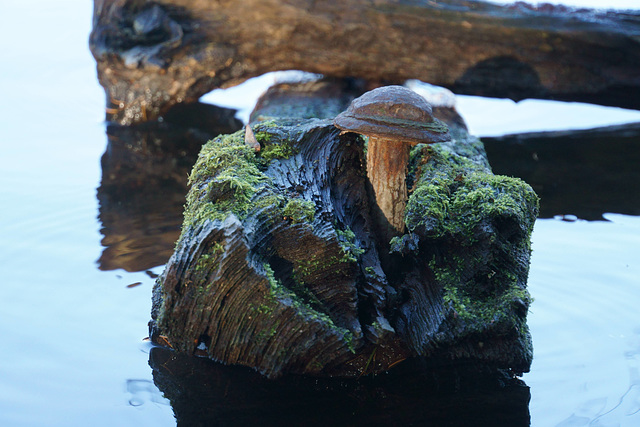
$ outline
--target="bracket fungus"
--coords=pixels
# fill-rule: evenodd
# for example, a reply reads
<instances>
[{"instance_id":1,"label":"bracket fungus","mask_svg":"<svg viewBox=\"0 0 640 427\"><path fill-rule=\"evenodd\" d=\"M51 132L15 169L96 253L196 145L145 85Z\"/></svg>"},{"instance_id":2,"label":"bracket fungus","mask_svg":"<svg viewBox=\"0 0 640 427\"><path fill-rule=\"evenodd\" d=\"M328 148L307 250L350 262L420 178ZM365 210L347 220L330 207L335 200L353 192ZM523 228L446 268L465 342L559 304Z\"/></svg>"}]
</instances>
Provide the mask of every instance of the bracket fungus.
<instances>
[{"instance_id":1,"label":"bracket fungus","mask_svg":"<svg viewBox=\"0 0 640 427\"><path fill-rule=\"evenodd\" d=\"M432 107L425 98L410 90L401 86L387 86L372 90L355 99L346 110L335 118L334 125L344 132L353 132L369 137L366 160L368 178L373 190L373 196L381 214L379 220L383 233L392 237L404 232L404 212L407 200L406 172L409 159L410 148L420 143L429 143L444 142L451 139L447 126L433 116Z\"/></svg>"}]
</instances>

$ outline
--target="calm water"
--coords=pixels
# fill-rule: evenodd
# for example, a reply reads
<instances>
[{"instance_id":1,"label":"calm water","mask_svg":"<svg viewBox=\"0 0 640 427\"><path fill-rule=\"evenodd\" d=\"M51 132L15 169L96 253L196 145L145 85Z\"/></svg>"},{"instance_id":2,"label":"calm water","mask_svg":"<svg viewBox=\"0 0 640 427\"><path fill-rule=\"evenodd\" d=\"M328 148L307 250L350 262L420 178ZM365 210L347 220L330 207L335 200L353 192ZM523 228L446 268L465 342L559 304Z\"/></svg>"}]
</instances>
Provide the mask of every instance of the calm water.
<instances>
[{"instance_id":1,"label":"calm water","mask_svg":"<svg viewBox=\"0 0 640 427\"><path fill-rule=\"evenodd\" d=\"M95 65L86 45L91 23L91 3L67 2L16 2L3 5L1 20L3 66L0 70L0 274L0 425L5 426L152 426L176 425L172 408L155 384L149 364L151 347L146 341L152 283L176 236L181 203L181 182L196 151L191 140L180 143L190 149L153 150L142 137L108 129L103 121L104 95L96 80ZM532 371L523 377L531 392L530 412L533 426L640 426L640 218L614 204L603 204L594 193L592 210L604 213L600 221L586 221L571 203L555 205L551 213L536 223L529 287L535 299L529 318L536 353ZM506 133L521 118L501 112L507 123L482 130L477 123L486 123L486 111L465 99L461 107L473 130L483 135ZM638 190L622 176L612 184L633 202ZM576 106L565 106L551 115L568 122ZM615 118L640 121L640 114L606 110ZM570 188L590 200L594 187ZM165 354L151 357L156 366L169 366ZM628 142L633 153L640 153L640 140ZM557 124L536 119L543 129ZM614 176L619 169L611 165L609 172ZM226 373L214 373L222 382ZM575 162L567 161L564 168L570 169ZM546 107L535 110L544 117ZM164 139L163 144L170 147L172 140Z\"/></svg>"}]
</instances>

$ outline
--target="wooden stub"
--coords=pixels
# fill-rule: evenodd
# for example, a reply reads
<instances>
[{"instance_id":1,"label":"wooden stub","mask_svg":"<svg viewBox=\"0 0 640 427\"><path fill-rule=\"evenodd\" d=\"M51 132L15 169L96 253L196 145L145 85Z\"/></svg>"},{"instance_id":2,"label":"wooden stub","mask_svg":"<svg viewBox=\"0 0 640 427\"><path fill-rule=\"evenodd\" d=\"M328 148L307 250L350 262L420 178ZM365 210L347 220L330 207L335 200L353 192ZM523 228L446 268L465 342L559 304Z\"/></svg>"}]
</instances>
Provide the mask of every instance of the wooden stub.
<instances>
[{"instance_id":1,"label":"wooden stub","mask_svg":"<svg viewBox=\"0 0 640 427\"><path fill-rule=\"evenodd\" d=\"M452 128L452 141L412 148L407 175L411 190L404 216L406 232L390 240L375 229L375 210L369 194L363 139L354 133L342 133L328 120L279 119L251 125L260 151L246 146L244 131L222 135L205 145L193 170L181 238L154 289L150 339L183 353L204 356L223 363L250 366L271 379L288 373L319 376L357 377L391 369L409 358L426 358L431 363L469 363L501 368L518 373L528 371L532 359L531 340L525 321L530 298L526 289L530 252L530 235L537 212L537 198L529 186L516 179L494 176L489 170L482 144L460 128Z\"/></svg>"}]
</instances>

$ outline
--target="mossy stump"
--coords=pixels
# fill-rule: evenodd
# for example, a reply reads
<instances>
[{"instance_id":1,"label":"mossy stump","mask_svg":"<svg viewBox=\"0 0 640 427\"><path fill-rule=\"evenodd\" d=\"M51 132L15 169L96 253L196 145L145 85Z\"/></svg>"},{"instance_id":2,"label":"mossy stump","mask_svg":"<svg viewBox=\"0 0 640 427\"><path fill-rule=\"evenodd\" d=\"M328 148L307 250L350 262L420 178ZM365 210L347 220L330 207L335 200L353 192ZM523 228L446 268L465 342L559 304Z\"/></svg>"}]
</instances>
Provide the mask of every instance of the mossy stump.
<instances>
[{"instance_id":1,"label":"mossy stump","mask_svg":"<svg viewBox=\"0 0 640 427\"><path fill-rule=\"evenodd\" d=\"M354 134L341 134L327 119L281 119L252 125L260 150L246 146L243 131L218 137L205 145L192 172L182 233L172 256L154 289L150 334L153 341L185 353L206 357L223 363L250 366L269 378L290 374L354 377L386 371L408 358L421 358L427 363L475 363L520 373L528 371L532 360L531 338L525 321L531 298L526 289L530 252L530 236L537 213L538 199L529 186L518 179L492 175L481 142L459 127L452 130L452 142L417 146L412 151L407 181L410 195L405 214L406 233L387 243L372 231L371 209L365 162L365 140Z\"/></svg>"}]
</instances>

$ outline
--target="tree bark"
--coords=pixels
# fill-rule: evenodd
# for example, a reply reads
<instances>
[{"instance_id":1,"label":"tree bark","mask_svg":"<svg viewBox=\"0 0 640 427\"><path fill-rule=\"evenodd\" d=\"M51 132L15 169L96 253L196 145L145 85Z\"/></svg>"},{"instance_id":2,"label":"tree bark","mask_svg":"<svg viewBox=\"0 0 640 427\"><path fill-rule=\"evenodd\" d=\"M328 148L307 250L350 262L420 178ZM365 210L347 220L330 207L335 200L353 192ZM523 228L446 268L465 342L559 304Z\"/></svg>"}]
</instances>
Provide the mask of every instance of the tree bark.
<instances>
[{"instance_id":1,"label":"tree bark","mask_svg":"<svg viewBox=\"0 0 640 427\"><path fill-rule=\"evenodd\" d=\"M295 69L339 77L359 77L374 82L398 83L413 78L450 88L459 93L514 98L535 97L586 101L635 108L640 108L640 42L640 16L635 12L599 12L547 6L536 8L520 3L508 7L462 0L423 1L351 0L344 2L305 0L288 1L256 0L206 2L191 0L162 0L155 2L127 0L95 0L93 28L90 39L91 50L97 61L99 79L107 93L107 118L124 125L156 118L176 104L193 101L215 88L229 86L270 71Z\"/></svg>"}]
</instances>

